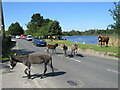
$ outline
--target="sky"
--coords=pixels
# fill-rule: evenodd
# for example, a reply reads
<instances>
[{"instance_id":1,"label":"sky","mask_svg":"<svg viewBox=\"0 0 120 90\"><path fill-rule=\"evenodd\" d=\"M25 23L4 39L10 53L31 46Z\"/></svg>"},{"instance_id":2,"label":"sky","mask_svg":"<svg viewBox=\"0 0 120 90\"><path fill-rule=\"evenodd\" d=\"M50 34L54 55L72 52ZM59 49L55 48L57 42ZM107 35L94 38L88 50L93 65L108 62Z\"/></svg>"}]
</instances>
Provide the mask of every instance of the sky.
<instances>
[{"instance_id":1,"label":"sky","mask_svg":"<svg viewBox=\"0 0 120 90\"><path fill-rule=\"evenodd\" d=\"M83 31L91 29L106 29L108 24L113 24L114 22L111 15L110 14L109 9L113 9L114 7L114 6L113 2L3 2L3 9L5 25L6 31L11 24L12 23L19 22L22 27L26 30L27 29L25 24L29 24L27 23L30 22L32 15L36 13L40 13L44 18L45 19L50 18L48 19L55 20L59 21L61 28L62 26L62 31L67 31L76 30Z\"/></svg>"}]
</instances>

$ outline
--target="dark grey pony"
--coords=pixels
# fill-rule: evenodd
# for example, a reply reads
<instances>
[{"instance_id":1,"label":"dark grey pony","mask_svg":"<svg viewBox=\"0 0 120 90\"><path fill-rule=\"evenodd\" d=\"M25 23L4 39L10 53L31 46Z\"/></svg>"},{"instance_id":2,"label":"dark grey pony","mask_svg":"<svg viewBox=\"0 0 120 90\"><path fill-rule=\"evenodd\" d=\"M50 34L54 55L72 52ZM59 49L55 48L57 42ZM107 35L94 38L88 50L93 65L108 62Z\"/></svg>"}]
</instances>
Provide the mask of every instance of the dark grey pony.
<instances>
[{"instance_id":1,"label":"dark grey pony","mask_svg":"<svg viewBox=\"0 0 120 90\"><path fill-rule=\"evenodd\" d=\"M25 55L19 56L15 56L11 57L10 55L10 66L12 69L16 66L17 62L23 63L26 67L27 65L27 67L24 71L24 72L28 77L29 80L31 77L30 68L32 63L33 64L40 64L44 63L44 72L41 76L42 79L45 74L47 70L47 65L51 67L53 75L54 75L54 70L52 64L52 59L51 55L45 54L32 54L34 55L30 54L32 55ZM51 65L48 65L49 64Z\"/></svg>"},{"instance_id":2,"label":"dark grey pony","mask_svg":"<svg viewBox=\"0 0 120 90\"><path fill-rule=\"evenodd\" d=\"M61 45L64 51L64 56L67 56L67 52L68 48L65 44L63 44Z\"/></svg>"}]
</instances>

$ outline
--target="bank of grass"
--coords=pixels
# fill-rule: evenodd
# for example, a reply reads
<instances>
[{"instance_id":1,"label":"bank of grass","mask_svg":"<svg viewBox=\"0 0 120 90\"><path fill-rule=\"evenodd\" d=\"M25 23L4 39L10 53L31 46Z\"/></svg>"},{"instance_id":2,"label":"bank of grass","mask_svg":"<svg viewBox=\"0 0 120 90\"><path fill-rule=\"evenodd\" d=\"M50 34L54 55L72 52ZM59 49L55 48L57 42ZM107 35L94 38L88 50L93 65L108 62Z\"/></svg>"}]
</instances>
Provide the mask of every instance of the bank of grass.
<instances>
[{"instance_id":1,"label":"bank of grass","mask_svg":"<svg viewBox=\"0 0 120 90\"><path fill-rule=\"evenodd\" d=\"M120 58L120 54L109 54L109 56L117 57Z\"/></svg>"},{"instance_id":2,"label":"bank of grass","mask_svg":"<svg viewBox=\"0 0 120 90\"><path fill-rule=\"evenodd\" d=\"M53 44L58 43L59 45L63 43L67 45L68 46L70 46L74 44L78 44L78 47L85 50L90 49L97 51L109 52L118 53L118 46L114 46L104 47L102 49L100 45L87 44L77 43L71 42L67 40L56 40L50 41L52 40L45 39L46 42L49 43ZM116 56L116 57L120 56L120 54L112 55L111 53L111 56ZM119 46L119 48L120 48L120 47Z\"/></svg>"},{"instance_id":3,"label":"bank of grass","mask_svg":"<svg viewBox=\"0 0 120 90\"><path fill-rule=\"evenodd\" d=\"M0 57L0 61L5 61L9 59L9 57L5 56L1 58Z\"/></svg>"},{"instance_id":4,"label":"bank of grass","mask_svg":"<svg viewBox=\"0 0 120 90\"><path fill-rule=\"evenodd\" d=\"M9 46L7 46L6 51L5 53L2 53L2 58L0 58L0 63L2 61L3 62L10 59L9 58L6 54L11 55L15 54L11 51L12 46L13 47L14 47L16 42L14 41L10 41L9 44Z\"/></svg>"}]
</instances>

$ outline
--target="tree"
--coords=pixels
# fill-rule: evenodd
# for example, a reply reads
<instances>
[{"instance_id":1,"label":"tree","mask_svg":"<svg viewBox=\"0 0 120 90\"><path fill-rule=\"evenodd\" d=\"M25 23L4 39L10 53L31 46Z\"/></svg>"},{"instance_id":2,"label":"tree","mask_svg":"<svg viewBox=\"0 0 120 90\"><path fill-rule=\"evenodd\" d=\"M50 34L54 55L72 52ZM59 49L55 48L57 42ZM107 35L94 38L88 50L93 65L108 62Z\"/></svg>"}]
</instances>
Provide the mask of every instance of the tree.
<instances>
[{"instance_id":1,"label":"tree","mask_svg":"<svg viewBox=\"0 0 120 90\"><path fill-rule=\"evenodd\" d=\"M17 21L16 23L12 23L9 27L8 30L9 34L14 35L19 35L24 34L24 30L23 29Z\"/></svg>"},{"instance_id":2,"label":"tree","mask_svg":"<svg viewBox=\"0 0 120 90\"><path fill-rule=\"evenodd\" d=\"M61 28L58 21L51 21L53 22L49 23L48 28L50 34L52 31L53 35L60 35L62 30L61 29Z\"/></svg>"},{"instance_id":3,"label":"tree","mask_svg":"<svg viewBox=\"0 0 120 90\"><path fill-rule=\"evenodd\" d=\"M116 22L112 25L113 24L109 25L112 27L110 28L118 29L116 30L120 29L120 0L118 3L114 2L115 8L113 10L111 9L108 10L111 12L111 16L114 18L112 19Z\"/></svg>"},{"instance_id":4,"label":"tree","mask_svg":"<svg viewBox=\"0 0 120 90\"><path fill-rule=\"evenodd\" d=\"M44 20L43 21L43 16L42 16L38 13L34 14L33 14L31 18L31 20L27 25L28 31L29 29L29 34L36 33L38 29L38 28L42 27L43 22Z\"/></svg>"},{"instance_id":5,"label":"tree","mask_svg":"<svg viewBox=\"0 0 120 90\"><path fill-rule=\"evenodd\" d=\"M48 35L61 35L61 33L62 31L58 21L54 21L49 19L44 19L43 16L41 16L38 12L37 14L33 14L32 18L31 16L31 21L27 24L27 28L28 28L26 31L27 34L32 34L30 35L36 36L40 35L44 37L46 37Z\"/></svg>"}]
</instances>

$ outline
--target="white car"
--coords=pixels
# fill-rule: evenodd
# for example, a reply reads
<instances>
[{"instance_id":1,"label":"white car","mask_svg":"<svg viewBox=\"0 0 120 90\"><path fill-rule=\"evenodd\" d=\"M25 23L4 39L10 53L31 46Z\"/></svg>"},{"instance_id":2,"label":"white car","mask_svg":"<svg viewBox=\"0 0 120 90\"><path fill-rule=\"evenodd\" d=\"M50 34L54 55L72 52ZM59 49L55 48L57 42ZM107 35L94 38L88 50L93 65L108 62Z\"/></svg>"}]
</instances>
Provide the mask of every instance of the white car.
<instances>
[{"instance_id":1,"label":"white car","mask_svg":"<svg viewBox=\"0 0 120 90\"><path fill-rule=\"evenodd\" d=\"M16 35L16 39L20 39L20 36L18 35Z\"/></svg>"},{"instance_id":2,"label":"white car","mask_svg":"<svg viewBox=\"0 0 120 90\"><path fill-rule=\"evenodd\" d=\"M26 40L28 41L32 41L32 35L27 35Z\"/></svg>"}]
</instances>

